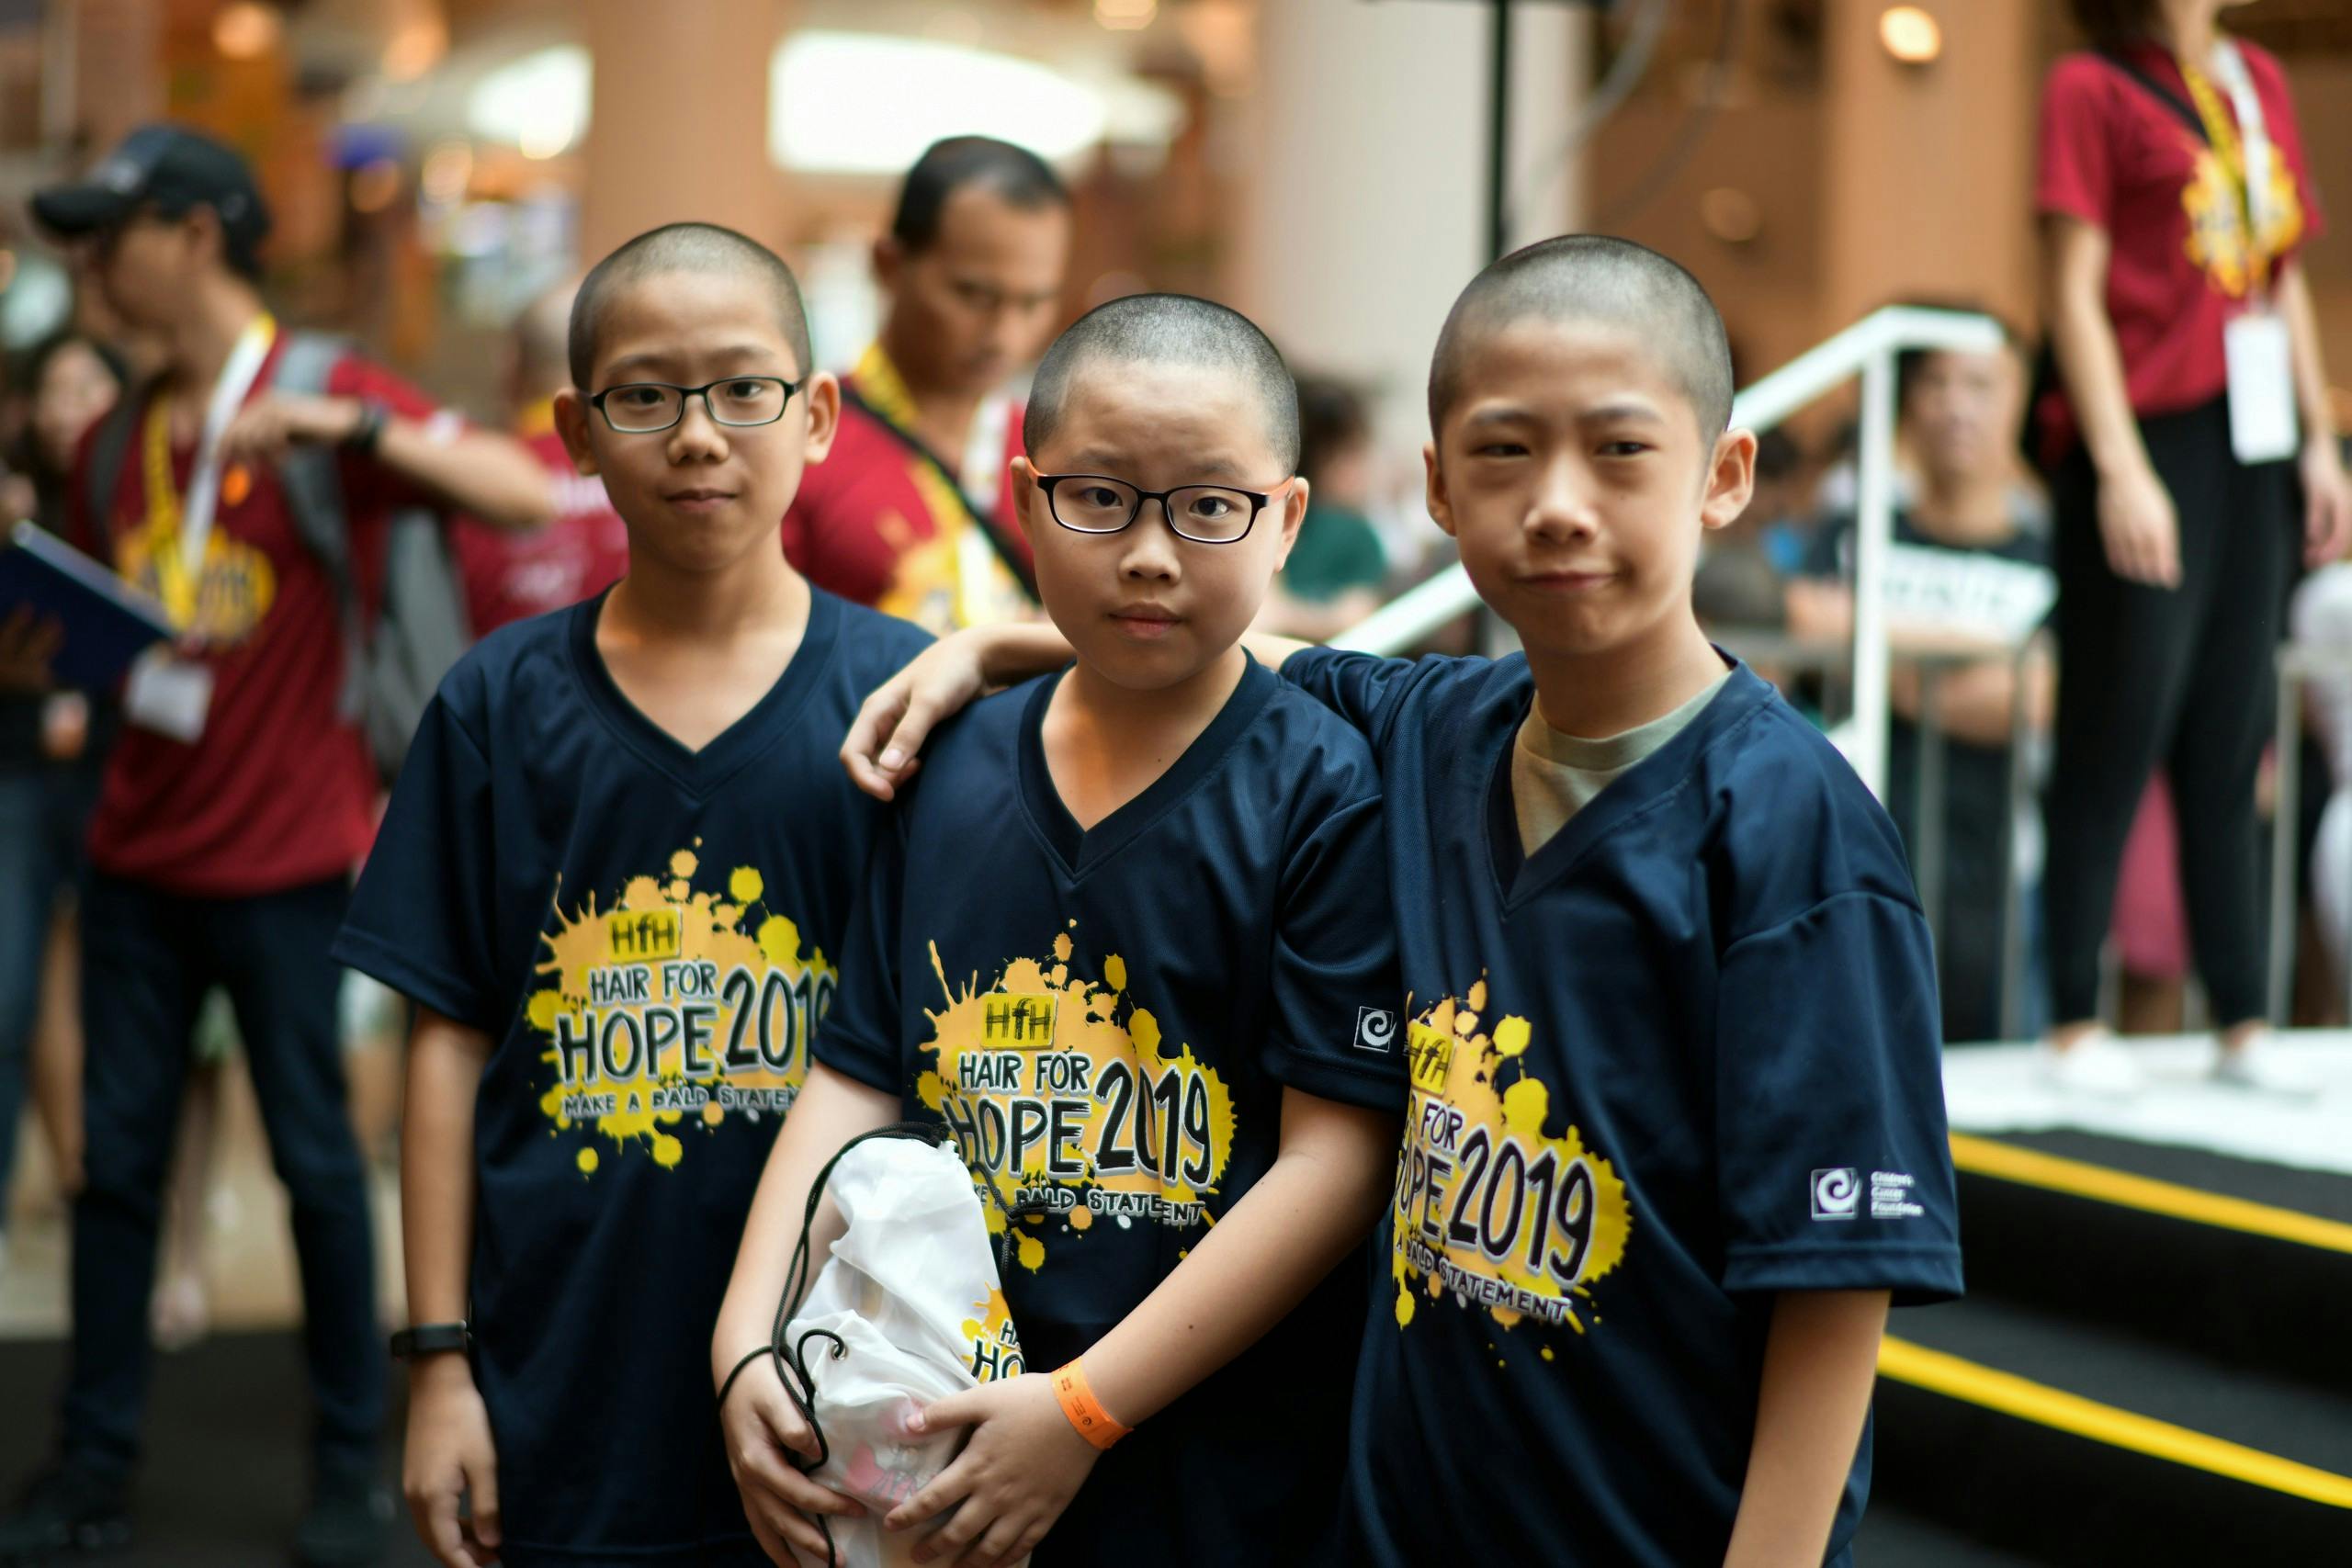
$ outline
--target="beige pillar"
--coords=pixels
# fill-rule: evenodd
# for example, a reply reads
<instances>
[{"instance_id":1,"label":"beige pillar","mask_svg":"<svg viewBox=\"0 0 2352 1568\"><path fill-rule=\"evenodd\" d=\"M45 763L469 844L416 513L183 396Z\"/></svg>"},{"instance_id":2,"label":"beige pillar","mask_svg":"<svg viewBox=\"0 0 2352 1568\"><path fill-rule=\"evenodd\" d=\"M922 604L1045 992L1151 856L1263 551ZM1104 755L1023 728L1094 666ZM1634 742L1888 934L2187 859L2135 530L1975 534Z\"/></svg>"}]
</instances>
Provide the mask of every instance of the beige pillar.
<instances>
[{"instance_id":1,"label":"beige pillar","mask_svg":"<svg viewBox=\"0 0 2352 1568\"><path fill-rule=\"evenodd\" d=\"M1235 296L1303 366L1357 377L1416 396L1446 309L1485 257L1488 30L1487 7L1473 3L1367 5L1361 0L1282 0L1261 5L1258 73L1243 138L1251 153L1244 241L1235 273ZM1520 0L1514 14L1514 192L1521 210L1513 239L1520 243L1568 227L1576 171L1549 157L1576 107L1581 74L1572 69L1587 23L1583 14L1548 0Z\"/></svg>"},{"instance_id":2,"label":"beige pillar","mask_svg":"<svg viewBox=\"0 0 2352 1568\"><path fill-rule=\"evenodd\" d=\"M1824 303L1827 331L1843 325L1897 294L1973 299L2020 321L2030 316L2034 299L2030 187L2038 97L2037 8L2031 0L1923 0L1942 28L1943 52L1929 63L1907 66L1892 58L1880 40L1883 0L1828 0L1825 16L1827 122L1824 138Z\"/></svg>"},{"instance_id":3,"label":"beige pillar","mask_svg":"<svg viewBox=\"0 0 2352 1568\"><path fill-rule=\"evenodd\" d=\"M693 0L692 4L649 6L640 0L580 0L581 32L594 61L592 118L586 141L581 245L582 258L594 260L637 233L666 222L694 220L723 223L777 247L785 243L785 177L769 162L767 127L770 59L793 7L784 0Z\"/></svg>"}]
</instances>

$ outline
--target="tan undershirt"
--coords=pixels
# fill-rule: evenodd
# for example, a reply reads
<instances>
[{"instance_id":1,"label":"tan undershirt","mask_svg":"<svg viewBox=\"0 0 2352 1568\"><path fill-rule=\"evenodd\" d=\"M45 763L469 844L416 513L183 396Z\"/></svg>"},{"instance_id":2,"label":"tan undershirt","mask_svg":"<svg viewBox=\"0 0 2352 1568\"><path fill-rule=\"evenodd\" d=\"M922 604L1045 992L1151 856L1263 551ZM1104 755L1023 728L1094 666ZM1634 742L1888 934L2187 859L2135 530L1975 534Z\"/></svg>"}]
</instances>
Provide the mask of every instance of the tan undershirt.
<instances>
[{"instance_id":1,"label":"tan undershirt","mask_svg":"<svg viewBox=\"0 0 2352 1568\"><path fill-rule=\"evenodd\" d=\"M1690 699L1666 716L1618 735L1601 739L1577 738L1549 728L1534 703L1517 735L1511 763L1512 798L1523 853L1532 855L1614 780L1665 746L1702 711L1730 674L1728 669Z\"/></svg>"}]
</instances>

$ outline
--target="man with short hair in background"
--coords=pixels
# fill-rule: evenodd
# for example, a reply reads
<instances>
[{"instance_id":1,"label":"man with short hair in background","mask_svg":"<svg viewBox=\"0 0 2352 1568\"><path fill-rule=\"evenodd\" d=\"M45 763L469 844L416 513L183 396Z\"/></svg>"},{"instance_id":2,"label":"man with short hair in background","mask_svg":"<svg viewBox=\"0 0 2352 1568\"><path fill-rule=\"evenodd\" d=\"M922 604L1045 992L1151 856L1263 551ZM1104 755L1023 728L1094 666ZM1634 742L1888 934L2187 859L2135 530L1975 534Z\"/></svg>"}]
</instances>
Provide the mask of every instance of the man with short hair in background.
<instances>
[{"instance_id":1,"label":"man with short hair in background","mask_svg":"<svg viewBox=\"0 0 2352 1568\"><path fill-rule=\"evenodd\" d=\"M791 562L820 587L941 632L1035 614L1029 552L1012 517L1009 461L1022 453L1020 404L1004 384L1038 352L1057 323L1071 232L1070 197L1052 169L1031 152L990 138L963 135L933 143L907 174L889 231L875 243L874 270L889 300L879 334L842 381L844 409L830 457L808 470L783 527Z\"/></svg>"}]
</instances>

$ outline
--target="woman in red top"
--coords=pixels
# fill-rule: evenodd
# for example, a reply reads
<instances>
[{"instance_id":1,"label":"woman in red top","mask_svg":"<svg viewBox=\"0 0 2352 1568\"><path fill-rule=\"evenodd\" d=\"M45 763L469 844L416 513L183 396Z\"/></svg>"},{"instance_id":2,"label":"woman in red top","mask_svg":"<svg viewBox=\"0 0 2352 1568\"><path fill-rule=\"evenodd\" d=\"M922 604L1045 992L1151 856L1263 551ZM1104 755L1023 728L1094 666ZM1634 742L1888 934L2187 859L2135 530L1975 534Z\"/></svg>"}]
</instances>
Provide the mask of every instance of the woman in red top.
<instances>
[{"instance_id":1,"label":"woman in red top","mask_svg":"<svg viewBox=\"0 0 2352 1568\"><path fill-rule=\"evenodd\" d=\"M2098 964L2132 808L2156 764L2166 768L2177 807L2182 879L2194 952L2222 1036L2216 1076L2256 1088L2297 1089L2293 1077L2256 1047L2265 1028L2254 785L2274 701L2274 653L2293 561L2340 555L2352 525L2352 502L2331 422L2310 293L2297 254L2320 220L2283 71L2271 55L2218 32L2216 15L2240 0L2073 0L2077 19L2099 48L2059 60L2044 85L2037 186L2049 320L2063 386L2037 411L2056 512L2061 660L2055 762L2048 800L2052 1069L2063 1083L2086 1091L2129 1093L2138 1069L2097 1021Z\"/></svg>"}]
</instances>

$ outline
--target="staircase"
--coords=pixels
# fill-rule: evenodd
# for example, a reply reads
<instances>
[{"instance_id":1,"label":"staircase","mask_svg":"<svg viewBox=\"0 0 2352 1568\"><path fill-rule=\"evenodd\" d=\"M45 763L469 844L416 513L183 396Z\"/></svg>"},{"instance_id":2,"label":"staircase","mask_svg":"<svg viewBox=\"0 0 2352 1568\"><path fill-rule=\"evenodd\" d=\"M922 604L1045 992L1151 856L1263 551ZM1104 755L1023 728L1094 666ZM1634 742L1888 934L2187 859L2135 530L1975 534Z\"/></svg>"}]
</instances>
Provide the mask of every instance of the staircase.
<instances>
[{"instance_id":1,"label":"staircase","mask_svg":"<svg viewBox=\"0 0 2352 1568\"><path fill-rule=\"evenodd\" d=\"M2023 1562L2103 1568L2109 1564L2352 1565L2352 1179L2082 1132L1954 1135L1969 1298L1962 1303L1894 1313L1880 1361L1873 1506ZM1865 1519L1856 1560L1910 1568L1901 1556L1872 1553L1872 1525Z\"/></svg>"}]
</instances>

